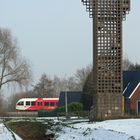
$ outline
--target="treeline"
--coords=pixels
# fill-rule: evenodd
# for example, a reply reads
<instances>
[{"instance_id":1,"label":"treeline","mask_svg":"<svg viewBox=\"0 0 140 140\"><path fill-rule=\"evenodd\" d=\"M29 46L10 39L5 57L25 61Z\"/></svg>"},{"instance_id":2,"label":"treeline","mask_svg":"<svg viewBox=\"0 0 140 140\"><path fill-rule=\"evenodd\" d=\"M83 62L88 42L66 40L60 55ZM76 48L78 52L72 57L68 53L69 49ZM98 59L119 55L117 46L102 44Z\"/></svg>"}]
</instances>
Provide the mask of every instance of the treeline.
<instances>
[{"instance_id":1,"label":"treeline","mask_svg":"<svg viewBox=\"0 0 140 140\"><path fill-rule=\"evenodd\" d=\"M45 98L54 97L59 97L60 92L63 91L82 91L83 89L83 87L88 75L89 75L92 70L92 65L88 65L87 67L77 70L75 74L73 76L66 78L60 78L56 76L55 76L52 78L50 77L46 74L42 74L42 75L39 80L39 82L35 85L34 85L32 90L24 92L17 93L11 96L10 95L9 102L10 103L8 109L9 107L10 111L14 111L15 109L15 105L18 99L26 97L26 98L29 97L35 98L36 97L47 97ZM129 70L131 71L140 70L140 65L136 63L135 64L131 62L128 58L125 58L123 61L123 70Z\"/></svg>"},{"instance_id":2,"label":"treeline","mask_svg":"<svg viewBox=\"0 0 140 140\"><path fill-rule=\"evenodd\" d=\"M41 75L39 81L28 90L31 84L32 78L32 73L31 68L27 60L21 55L20 50L17 43L17 39L13 37L10 30L4 28L0 28L0 113L5 111L3 110L14 111L15 111L15 105L18 99L26 97L33 97L31 98L40 97L46 97L44 98L53 97L59 97L60 90L61 91L81 91L85 82L87 78L87 77L94 68L94 66L90 65L84 68L82 68L76 71L76 72L73 76L64 78L61 78L57 76L54 76L53 78L46 74L47 72ZM126 57L123 61L123 70L140 70L140 65L137 63L133 63L127 58ZM22 89L21 92L15 93L12 95L7 99L6 99L2 96L6 94L7 93L3 92L3 88L13 87L17 88L18 84L18 88Z\"/></svg>"},{"instance_id":3,"label":"treeline","mask_svg":"<svg viewBox=\"0 0 140 140\"><path fill-rule=\"evenodd\" d=\"M126 71L126 70L133 71L140 71L140 64L138 63L132 63L126 56L123 61L123 70Z\"/></svg>"},{"instance_id":4,"label":"treeline","mask_svg":"<svg viewBox=\"0 0 140 140\"><path fill-rule=\"evenodd\" d=\"M42 74L41 78L40 78L38 83L37 84L33 86L32 90L27 91L23 92L19 92L10 96L8 100L9 100L9 108L8 106L9 111L15 111L15 105L17 101L21 98L38 98L45 97L43 98L59 97L60 92L63 91L82 91L83 86L88 74L89 74L92 68L92 66L90 65L85 68L79 69L73 76L66 78L60 78L56 76L55 76L52 78L50 77L46 74Z\"/></svg>"}]
</instances>

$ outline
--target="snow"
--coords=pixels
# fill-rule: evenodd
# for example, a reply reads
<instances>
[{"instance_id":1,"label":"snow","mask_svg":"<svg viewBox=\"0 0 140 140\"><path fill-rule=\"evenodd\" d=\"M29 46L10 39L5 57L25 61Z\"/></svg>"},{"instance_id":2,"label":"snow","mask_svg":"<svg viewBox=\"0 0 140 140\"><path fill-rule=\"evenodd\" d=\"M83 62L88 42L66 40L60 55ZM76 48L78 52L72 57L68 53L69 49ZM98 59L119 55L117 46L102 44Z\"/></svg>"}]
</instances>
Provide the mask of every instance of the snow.
<instances>
[{"instance_id":1,"label":"snow","mask_svg":"<svg viewBox=\"0 0 140 140\"><path fill-rule=\"evenodd\" d=\"M22 140L20 137L13 133L14 134L12 135L12 132L11 132L7 129L3 123L0 123L0 140L14 140L14 137L12 136L14 135L16 139L17 140Z\"/></svg>"},{"instance_id":2,"label":"snow","mask_svg":"<svg viewBox=\"0 0 140 140\"><path fill-rule=\"evenodd\" d=\"M13 132L14 135L16 140L22 140L18 135Z\"/></svg>"},{"instance_id":3,"label":"snow","mask_svg":"<svg viewBox=\"0 0 140 140\"><path fill-rule=\"evenodd\" d=\"M13 140L12 134L10 133L4 125L4 124L1 123L0 126L0 139L3 140Z\"/></svg>"},{"instance_id":4,"label":"snow","mask_svg":"<svg viewBox=\"0 0 140 140\"><path fill-rule=\"evenodd\" d=\"M95 122L91 123L87 122L78 123L74 124L70 124L69 126L62 128L62 131L57 133L57 140L74 140L72 139L79 140L140 140L140 119L125 119L123 120L111 120L100 122Z\"/></svg>"},{"instance_id":5,"label":"snow","mask_svg":"<svg viewBox=\"0 0 140 140\"><path fill-rule=\"evenodd\" d=\"M60 121L60 128L62 128L62 130L56 132L55 137L56 140L140 140L140 119L121 119L119 120L110 120L99 122L88 122L88 120L80 120ZM0 140L14 140L13 136L11 135L14 135L15 139L18 140L23 140L14 133L8 130L2 122L0 124ZM66 125L61 125L61 124L65 124Z\"/></svg>"}]
</instances>

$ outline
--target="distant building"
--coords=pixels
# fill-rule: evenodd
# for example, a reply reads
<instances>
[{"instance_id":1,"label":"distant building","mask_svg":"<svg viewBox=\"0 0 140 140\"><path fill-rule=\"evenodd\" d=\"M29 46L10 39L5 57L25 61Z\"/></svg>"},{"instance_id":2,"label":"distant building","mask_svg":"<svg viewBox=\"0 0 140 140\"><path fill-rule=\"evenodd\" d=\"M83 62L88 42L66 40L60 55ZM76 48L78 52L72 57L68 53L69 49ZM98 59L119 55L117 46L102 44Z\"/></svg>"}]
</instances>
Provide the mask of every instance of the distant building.
<instances>
[{"instance_id":1,"label":"distant building","mask_svg":"<svg viewBox=\"0 0 140 140\"><path fill-rule=\"evenodd\" d=\"M124 71L123 74L123 88L124 104L124 108L126 113L139 114L140 112L140 71Z\"/></svg>"},{"instance_id":2,"label":"distant building","mask_svg":"<svg viewBox=\"0 0 140 140\"><path fill-rule=\"evenodd\" d=\"M66 102L65 104L66 97L67 95L67 104L69 104L73 102L78 102L83 104L84 110L90 110L90 109L92 98L90 98L86 92L80 91L65 91L67 92L64 91L60 92L58 107L59 105L59 107L64 106L65 106Z\"/></svg>"}]
</instances>

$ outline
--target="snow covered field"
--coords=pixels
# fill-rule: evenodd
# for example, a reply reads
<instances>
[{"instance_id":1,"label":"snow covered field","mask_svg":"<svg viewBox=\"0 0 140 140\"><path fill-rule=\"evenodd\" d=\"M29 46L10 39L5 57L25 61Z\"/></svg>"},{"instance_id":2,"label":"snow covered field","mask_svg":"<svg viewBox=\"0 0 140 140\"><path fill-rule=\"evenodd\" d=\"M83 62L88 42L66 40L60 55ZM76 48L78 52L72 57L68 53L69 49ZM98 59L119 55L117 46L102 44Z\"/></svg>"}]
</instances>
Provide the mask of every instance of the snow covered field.
<instances>
[{"instance_id":1,"label":"snow covered field","mask_svg":"<svg viewBox=\"0 0 140 140\"><path fill-rule=\"evenodd\" d=\"M73 124L69 125L69 127L64 127L60 133L57 133L58 137L57 136L57 140L74 140L72 139L79 140L140 140L140 119L125 119L123 120L110 120L101 122L91 123L86 122Z\"/></svg>"},{"instance_id":2,"label":"snow covered field","mask_svg":"<svg viewBox=\"0 0 140 140\"><path fill-rule=\"evenodd\" d=\"M58 132L57 132L55 136L56 140L140 140L140 119L122 119L120 120L110 120L99 122L92 122L94 123L86 122L79 122L75 123L74 121L69 122L65 122L65 124L69 123L68 124L65 128L63 124L62 131ZM11 132L5 127L3 123L0 123L0 140L14 140L14 139ZM16 140L21 140L18 136L14 134L16 138ZM77 121L79 120L74 120Z\"/></svg>"}]
</instances>

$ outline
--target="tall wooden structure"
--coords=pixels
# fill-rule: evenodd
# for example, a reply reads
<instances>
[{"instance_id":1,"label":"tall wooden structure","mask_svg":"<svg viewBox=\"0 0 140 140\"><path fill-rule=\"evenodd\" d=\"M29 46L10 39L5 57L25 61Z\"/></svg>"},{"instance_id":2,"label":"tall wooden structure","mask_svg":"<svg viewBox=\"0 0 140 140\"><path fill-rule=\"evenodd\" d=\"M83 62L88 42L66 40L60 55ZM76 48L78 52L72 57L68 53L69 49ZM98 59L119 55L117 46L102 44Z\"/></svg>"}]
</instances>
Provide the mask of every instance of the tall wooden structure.
<instances>
[{"instance_id":1,"label":"tall wooden structure","mask_svg":"<svg viewBox=\"0 0 140 140\"><path fill-rule=\"evenodd\" d=\"M83 4L86 5L86 9L89 13L89 17L93 18L93 88L93 94L92 92L93 98L93 107L91 111L94 114L90 114L96 119L100 119L113 118L118 117L122 115L122 60L122 21L126 19L126 14L129 13L130 9L130 0L82 0Z\"/></svg>"}]
</instances>

